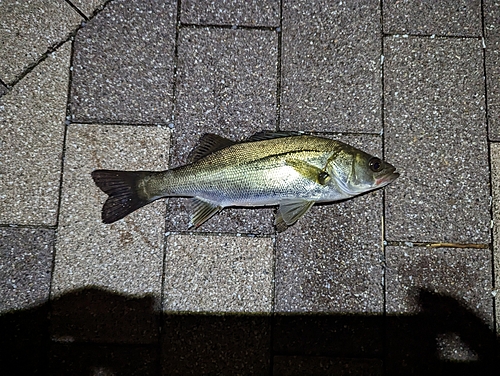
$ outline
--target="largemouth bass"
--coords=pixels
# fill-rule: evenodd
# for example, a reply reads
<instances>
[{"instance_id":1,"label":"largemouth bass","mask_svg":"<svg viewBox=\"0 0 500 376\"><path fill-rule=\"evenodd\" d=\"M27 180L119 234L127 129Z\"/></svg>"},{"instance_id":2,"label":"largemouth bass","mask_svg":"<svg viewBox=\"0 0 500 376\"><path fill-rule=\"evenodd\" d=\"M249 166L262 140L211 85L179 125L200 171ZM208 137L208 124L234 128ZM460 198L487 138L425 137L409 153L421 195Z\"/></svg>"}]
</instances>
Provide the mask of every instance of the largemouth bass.
<instances>
[{"instance_id":1,"label":"largemouth bass","mask_svg":"<svg viewBox=\"0 0 500 376\"><path fill-rule=\"evenodd\" d=\"M130 171L96 170L91 173L97 186L109 196L102 209L102 219L104 223L113 223L145 205L163 197L192 197L193 210L190 221L190 227L198 227L225 207L234 206L249 207L279 205L275 221L277 231L282 231L293 224L309 210L314 203L343 200L385 186L395 180L400 175L392 165L340 141L292 132L280 132L262 131L239 143L213 134L205 134L190 154L189 164L164 171Z\"/></svg>"}]
</instances>

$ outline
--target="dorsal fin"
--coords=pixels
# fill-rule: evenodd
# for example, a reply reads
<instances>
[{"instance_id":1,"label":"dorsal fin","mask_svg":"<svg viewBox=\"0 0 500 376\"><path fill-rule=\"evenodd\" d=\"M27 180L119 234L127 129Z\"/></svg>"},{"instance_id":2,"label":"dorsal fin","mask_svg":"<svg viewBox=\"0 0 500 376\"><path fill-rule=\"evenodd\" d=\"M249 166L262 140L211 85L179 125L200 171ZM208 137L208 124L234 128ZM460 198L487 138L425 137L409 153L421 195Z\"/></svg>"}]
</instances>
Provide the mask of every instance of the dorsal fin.
<instances>
[{"instance_id":1,"label":"dorsal fin","mask_svg":"<svg viewBox=\"0 0 500 376\"><path fill-rule=\"evenodd\" d=\"M236 142L220 136L210 133L206 133L200 137L197 145L193 149L190 153L188 157L188 163L192 163L196 162L206 156L224 148L234 145Z\"/></svg>"},{"instance_id":2,"label":"dorsal fin","mask_svg":"<svg viewBox=\"0 0 500 376\"><path fill-rule=\"evenodd\" d=\"M280 131L264 130L254 134L245 140L243 141L246 142L259 141L264 140L280 138L295 136L301 135L304 134L299 132L293 131Z\"/></svg>"}]
</instances>

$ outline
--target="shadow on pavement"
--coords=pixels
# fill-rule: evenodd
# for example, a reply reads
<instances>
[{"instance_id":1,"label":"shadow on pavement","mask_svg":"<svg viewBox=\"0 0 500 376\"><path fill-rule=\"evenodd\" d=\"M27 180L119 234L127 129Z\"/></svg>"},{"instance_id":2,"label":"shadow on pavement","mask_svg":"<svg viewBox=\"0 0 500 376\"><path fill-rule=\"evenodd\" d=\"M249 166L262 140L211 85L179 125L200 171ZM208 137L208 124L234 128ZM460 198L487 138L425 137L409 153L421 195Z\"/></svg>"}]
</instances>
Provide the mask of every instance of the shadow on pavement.
<instances>
[{"instance_id":1,"label":"shadow on pavement","mask_svg":"<svg viewBox=\"0 0 500 376\"><path fill-rule=\"evenodd\" d=\"M499 342L489 326L472 312L453 298L436 294L423 290L419 293L421 311L416 315L394 316L292 314L271 316L255 315L159 314L159 303L153 297L133 298L94 288L89 288L69 293L50 303L30 309L11 312L0 316L1 358L2 369L15 369L14 374L91 375L226 374L259 374L294 375L315 374L357 375L436 374L492 374L500 359ZM443 339L451 341L450 350L442 349Z\"/></svg>"}]
</instances>

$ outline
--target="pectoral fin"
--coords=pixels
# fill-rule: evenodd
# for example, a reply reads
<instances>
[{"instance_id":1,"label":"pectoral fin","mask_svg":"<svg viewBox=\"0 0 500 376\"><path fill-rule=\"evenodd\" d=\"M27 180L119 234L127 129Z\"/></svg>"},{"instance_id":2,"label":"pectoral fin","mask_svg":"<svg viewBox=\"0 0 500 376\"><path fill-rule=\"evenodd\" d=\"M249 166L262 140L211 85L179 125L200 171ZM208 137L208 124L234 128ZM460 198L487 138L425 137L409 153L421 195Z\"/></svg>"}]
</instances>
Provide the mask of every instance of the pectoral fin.
<instances>
[{"instance_id":1,"label":"pectoral fin","mask_svg":"<svg viewBox=\"0 0 500 376\"><path fill-rule=\"evenodd\" d=\"M206 221L214 215L218 213L223 207L219 205L210 202L204 201L198 198L192 198L191 201L192 208L192 212L189 225L189 228L194 227L198 227L202 225Z\"/></svg>"},{"instance_id":2,"label":"pectoral fin","mask_svg":"<svg viewBox=\"0 0 500 376\"><path fill-rule=\"evenodd\" d=\"M309 210L314 203L314 201L298 200L287 200L281 202L279 206L275 221L275 224L278 232L284 231L287 227L292 225Z\"/></svg>"},{"instance_id":3,"label":"pectoral fin","mask_svg":"<svg viewBox=\"0 0 500 376\"><path fill-rule=\"evenodd\" d=\"M299 173L304 177L310 180L323 185L327 183L331 178L329 174L321 168L317 167L299 159L287 159L286 164L292 167Z\"/></svg>"}]
</instances>

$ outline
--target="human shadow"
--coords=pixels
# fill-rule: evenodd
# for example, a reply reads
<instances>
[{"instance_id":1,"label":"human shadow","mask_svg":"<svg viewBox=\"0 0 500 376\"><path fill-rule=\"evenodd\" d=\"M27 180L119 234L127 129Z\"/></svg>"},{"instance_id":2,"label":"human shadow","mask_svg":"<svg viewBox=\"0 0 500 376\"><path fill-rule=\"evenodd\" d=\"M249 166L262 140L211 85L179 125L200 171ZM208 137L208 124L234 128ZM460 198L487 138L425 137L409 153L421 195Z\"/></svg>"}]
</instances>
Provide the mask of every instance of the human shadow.
<instances>
[{"instance_id":1,"label":"human shadow","mask_svg":"<svg viewBox=\"0 0 500 376\"><path fill-rule=\"evenodd\" d=\"M187 374L328 375L475 374L493 374L500 358L500 344L490 325L454 298L422 290L418 292L420 310L417 314L396 316L339 314L191 314L161 313L158 300L151 296L137 298L116 294L96 288L88 288L68 293L48 303L32 308L7 313L0 316L1 358L2 369L16 370L10 374L91 375L134 375ZM448 350L442 348L448 342Z\"/></svg>"}]
</instances>

